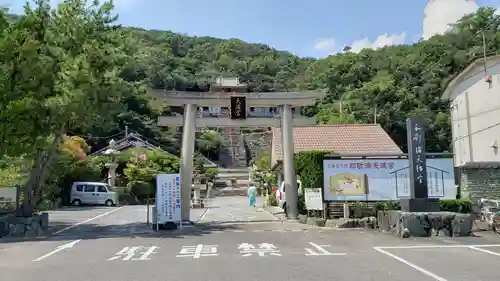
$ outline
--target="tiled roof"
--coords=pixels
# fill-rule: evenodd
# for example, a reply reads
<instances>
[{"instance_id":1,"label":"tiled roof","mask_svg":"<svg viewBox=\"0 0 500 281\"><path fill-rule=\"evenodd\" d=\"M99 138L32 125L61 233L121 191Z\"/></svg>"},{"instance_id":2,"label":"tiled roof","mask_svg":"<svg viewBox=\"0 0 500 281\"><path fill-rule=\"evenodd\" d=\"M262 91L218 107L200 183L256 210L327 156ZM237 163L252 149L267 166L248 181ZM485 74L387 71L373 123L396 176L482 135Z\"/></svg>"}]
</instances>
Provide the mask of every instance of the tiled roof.
<instances>
[{"instance_id":1,"label":"tiled roof","mask_svg":"<svg viewBox=\"0 0 500 281\"><path fill-rule=\"evenodd\" d=\"M379 124L341 124L339 125L320 125L309 127L297 127L293 128L294 147L295 152L316 150L329 151L339 154L400 154L402 151L383 129ZM280 128L272 128L272 140L275 145L276 160L282 160L281 137L281 133Z\"/></svg>"}]
</instances>

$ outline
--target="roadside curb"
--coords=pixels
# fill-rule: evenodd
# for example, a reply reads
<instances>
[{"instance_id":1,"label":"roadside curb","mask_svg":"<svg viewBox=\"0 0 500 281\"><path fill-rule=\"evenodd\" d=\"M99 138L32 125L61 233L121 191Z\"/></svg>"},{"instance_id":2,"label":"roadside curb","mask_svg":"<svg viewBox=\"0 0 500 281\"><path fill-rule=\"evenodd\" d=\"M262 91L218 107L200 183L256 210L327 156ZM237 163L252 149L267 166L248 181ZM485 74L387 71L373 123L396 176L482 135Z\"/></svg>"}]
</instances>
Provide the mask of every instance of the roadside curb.
<instances>
[{"instance_id":1,"label":"roadside curb","mask_svg":"<svg viewBox=\"0 0 500 281\"><path fill-rule=\"evenodd\" d=\"M283 210L281 208L274 206L262 206L260 209L264 210L266 212L280 221L283 222L288 220L285 215Z\"/></svg>"}]
</instances>

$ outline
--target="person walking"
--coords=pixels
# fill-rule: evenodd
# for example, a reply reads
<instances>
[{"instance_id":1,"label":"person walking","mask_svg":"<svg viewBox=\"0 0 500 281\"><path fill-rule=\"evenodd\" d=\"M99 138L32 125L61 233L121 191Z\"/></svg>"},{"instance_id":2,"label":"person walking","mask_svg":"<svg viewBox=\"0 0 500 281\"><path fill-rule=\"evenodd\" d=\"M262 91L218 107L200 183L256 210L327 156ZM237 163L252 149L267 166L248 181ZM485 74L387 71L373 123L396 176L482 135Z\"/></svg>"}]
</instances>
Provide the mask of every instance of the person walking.
<instances>
[{"instance_id":1,"label":"person walking","mask_svg":"<svg viewBox=\"0 0 500 281\"><path fill-rule=\"evenodd\" d=\"M247 191L247 194L249 198L249 202L250 206L255 207L256 203L257 188L256 187L253 182L251 182Z\"/></svg>"}]
</instances>

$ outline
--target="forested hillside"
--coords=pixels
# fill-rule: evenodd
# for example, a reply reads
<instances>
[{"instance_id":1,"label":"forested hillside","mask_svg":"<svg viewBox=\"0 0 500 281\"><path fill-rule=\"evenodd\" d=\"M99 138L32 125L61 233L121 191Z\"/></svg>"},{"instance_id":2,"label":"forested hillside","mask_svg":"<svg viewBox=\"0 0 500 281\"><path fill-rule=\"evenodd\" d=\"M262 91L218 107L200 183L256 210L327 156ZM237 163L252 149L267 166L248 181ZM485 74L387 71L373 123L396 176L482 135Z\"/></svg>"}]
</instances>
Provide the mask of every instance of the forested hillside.
<instances>
[{"instance_id":1,"label":"forested hillside","mask_svg":"<svg viewBox=\"0 0 500 281\"><path fill-rule=\"evenodd\" d=\"M131 81L146 81L149 86L162 89L203 90L209 82L219 75L237 76L250 85L252 91L279 91L327 89L329 94L323 102L314 108L306 110L306 114L317 114L320 121L326 123L357 122L371 124L374 120L374 108L377 108L377 120L399 145L405 148L405 120L408 116L417 115L425 117L430 125L428 149L437 152L449 150L450 133L449 116L446 103L440 102L440 96L448 80L473 59L482 55L482 40L480 31L484 30L488 53L497 52L500 46L499 23L493 9L482 8L475 15L467 16L447 34L411 45L386 47L378 50L365 50L358 54L349 52L330 56L324 59L299 58L287 52L278 51L261 44L248 44L238 39L224 40L207 37L188 37L166 31L150 31L129 28L119 29L129 58L123 77ZM340 104L342 100L342 114Z\"/></svg>"},{"instance_id":2,"label":"forested hillside","mask_svg":"<svg viewBox=\"0 0 500 281\"><path fill-rule=\"evenodd\" d=\"M410 45L386 47L378 50L365 50L360 53L345 53L333 55L325 59L299 58L288 52L278 51L262 44L249 44L237 39L224 40L208 37L188 37L168 31L147 30L114 26L108 33L116 40L114 49L119 55L119 76L130 84L131 90L120 98L122 106L108 121L106 126L82 126L78 124L71 124L66 131L87 138L95 151L106 144L106 137L120 133L127 125L131 131L137 132L175 154L179 149L179 133L175 130L166 130L155 125L157 116L168 112L168 105L152 103L146 93L146 88L189 90L206 90L208 84L220 75L237 76L244 82L248 83L252 91L328 90L328 97L316 106L303 111L309 115L317 115L320 123L342 123L349 122L373 123L376 109L376 119L401 147L405 147L405 120L408 116L417 115L425 117L430 125L427 145L429 150L437 152L450 150L450 131L449 116L446 103L440 102L440 96L448 80L473 59L482 55L482 40L480 31L484 30L488 54L495 52L500 48L499 24L498 16L494 15L494 9L482 8L476 14L464 17L448 34ZM9 17L10 21L19 21L20 17Z\"/></svg>"}]
</instances>

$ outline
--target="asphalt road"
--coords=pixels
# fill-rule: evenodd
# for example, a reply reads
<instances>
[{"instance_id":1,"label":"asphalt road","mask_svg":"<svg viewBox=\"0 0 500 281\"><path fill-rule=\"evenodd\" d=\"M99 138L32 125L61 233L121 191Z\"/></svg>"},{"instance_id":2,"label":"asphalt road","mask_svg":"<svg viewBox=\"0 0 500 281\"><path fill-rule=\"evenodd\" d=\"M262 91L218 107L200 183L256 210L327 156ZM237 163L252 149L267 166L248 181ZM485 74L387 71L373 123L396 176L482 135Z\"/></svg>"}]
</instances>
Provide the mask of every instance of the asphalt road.
<instances>
[{"instance_id":1,"label":"asphalt road","mask_svg":"<svg viewBox=\"0 0 500 281\"><path fill-rule=\"evenodd\" d=\"M414 281L450 280L493 281L500 280L500 272L495 268L500 262L500 238L488 233L482 233L480 237L469 237L453 239L446 237L437 237L421 239L397 239L387 234L361 230L330 230L316 228L295 223L269 222L206 224L184 228L180 231L156 233L146 226L143 221L145 209L141 206L120 208L103 208L78 211L81 220L57 230L58 234L38 241L12 242L0 243L0 281L62 281L105 280L110 281L155 280L184 281L215 280L327 280L377 281L396 280Z\"/></svg>"}]
</instances>

